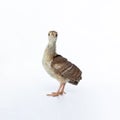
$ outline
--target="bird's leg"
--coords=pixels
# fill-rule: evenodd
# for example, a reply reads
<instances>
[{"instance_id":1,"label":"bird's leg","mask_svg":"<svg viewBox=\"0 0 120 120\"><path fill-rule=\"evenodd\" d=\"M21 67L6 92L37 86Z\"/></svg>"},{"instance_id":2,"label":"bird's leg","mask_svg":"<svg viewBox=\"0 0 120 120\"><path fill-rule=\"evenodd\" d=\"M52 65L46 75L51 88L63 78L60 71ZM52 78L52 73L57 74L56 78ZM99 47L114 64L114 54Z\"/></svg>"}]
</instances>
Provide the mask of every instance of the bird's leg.
<instances>
[{"instance_id":1,"label":"bird's leg","mask_svg":"<svg viewBox=\"0 0 120 120\"><path fill-rule=\"evenodd\" d=\"M60 84L60 86L57 92L54 92L50 94L47 94L47 96L54 96L52 97L58 96L63 94L64 92L65 83L61 83L63 84Z\"/></svg>"},{"instance_id":2,"label":"bird's leg","mask_svg":"<svg viewBox=\"0 0 120 120\"><path fill-rule=\"evenodd\" d=\"M60 84L60 86L57 92L52 92L51 94L47 94L47 96L53 96L53 97L61 95L60 94L61 89L63 85L64 84Z\"/></svg>"},{"instance_id":3,"label":"bird's leg","mask_svg":"<svg viewBox=\"0 0 120 120\"><path fill-rule=\"evenodd\" d=\"M64 93L65 83L63 83L61 88L59 92L60 95L63 95L65 92Z\"/></svg>"}]
</instances>

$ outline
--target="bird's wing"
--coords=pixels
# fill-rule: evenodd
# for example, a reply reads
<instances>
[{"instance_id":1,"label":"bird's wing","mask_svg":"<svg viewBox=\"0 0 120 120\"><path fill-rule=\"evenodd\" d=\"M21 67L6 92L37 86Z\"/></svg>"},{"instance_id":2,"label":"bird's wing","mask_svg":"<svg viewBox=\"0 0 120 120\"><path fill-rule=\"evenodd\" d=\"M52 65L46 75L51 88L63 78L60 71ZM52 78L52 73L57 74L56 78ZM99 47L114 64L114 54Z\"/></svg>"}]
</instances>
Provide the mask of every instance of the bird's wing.
<instances>
[{"instance_id":1,"label":"bird's wing","mask_svg":"<svg viewBox=\"0 0 120 120\"><path fill-rule=\"evenodd\" d=\"M56 73L65 78L65 79L69 79L70 81L69 82L74 84L78 84L74 82L76 82L77 81L78 83L81 78L81 75L82 73L78 67L70 62L65 58L60 55L56 55L53 59L52 64L51 62L51 67L54 69L55 73Z\"/></svg>"}]
</instances>

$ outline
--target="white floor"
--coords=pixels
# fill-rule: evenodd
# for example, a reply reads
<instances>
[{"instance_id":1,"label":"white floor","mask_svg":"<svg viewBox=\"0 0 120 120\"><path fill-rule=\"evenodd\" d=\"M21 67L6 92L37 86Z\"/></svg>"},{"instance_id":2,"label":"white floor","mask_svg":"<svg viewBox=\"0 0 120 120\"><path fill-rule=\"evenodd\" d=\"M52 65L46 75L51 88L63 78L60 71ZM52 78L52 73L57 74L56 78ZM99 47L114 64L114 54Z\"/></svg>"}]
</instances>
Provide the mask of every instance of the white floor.
<instances>
[{"instance_id":1,"label":"white floor","mask_svg":"<svg viewBox=\"0 0 120 120\"><path fill-rule=\"evenodd\" d=\"M28 77L22 78L15 78L5 79L0 82L0 94L0 118L3 120L21 120L21 119L25 120L27 119L32 120L37 119L35 120L44 119L51 119L55 120L68 119L72 120L77 119L87 120L88 119L96 120L108 119L112 120L114 119L119 120L120 102L119 104L120 98L120 86L119 82L101 82L96 83L90 82L91 79L87 80L83 79L80 84L76 87L69 85L66 86L66 94L63 96L58 97L54 98L46 96L46 93L49 93L57 89L58 85L55 81L48 77L43 77L43 79L40 77L32 78ZM98 80L100 81L100 79L96 79Z\"/></svg>"},{"instance_id":2,"label":"white floor","mask_svg":"<svg viewBox=\"0 0 120 120\"><path fill-rule=\"evenodd\" d=\"M20 2L4 0L5 1L0 2L0 120L68 120L120 120L120 55L120 31L119 2L116 0L102 0L97 2L93 0L91 1L84 0L84 1L75 0L67 1L62 0L58 2L54 0L35 1L21 0ZM55 98L46 96L46 94L57 90L59 85L57 81L49 76L44 70L41 63L43 52L47 44L47 34L49 30L57 30L58 32L57 51L72 62L76 64L83 72L83 78L77 87L67 83L65 90L67 94Z\"/></svg>"}]
</instances>

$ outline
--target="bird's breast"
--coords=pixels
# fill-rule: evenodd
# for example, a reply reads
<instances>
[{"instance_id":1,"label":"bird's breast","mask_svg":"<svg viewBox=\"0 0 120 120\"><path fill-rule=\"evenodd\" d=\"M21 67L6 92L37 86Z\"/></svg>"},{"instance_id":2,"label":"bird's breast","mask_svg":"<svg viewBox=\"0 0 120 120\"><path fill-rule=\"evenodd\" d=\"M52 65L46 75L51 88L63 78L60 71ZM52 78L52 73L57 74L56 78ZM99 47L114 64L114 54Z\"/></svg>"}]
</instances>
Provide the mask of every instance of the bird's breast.
<instances>
[{"instance_id":1,"label":"bird's breast","mask_svg":"<svg viewBox=\"0 0 120 120\"><path fill-rule=\"evenodd\" d=\"M47 73L51 75L52 77L54 73L53 72L52 68L51 68L52 56L51 58L50 54L48 54L45 52L43 56L42 62L43 66Z\"/></svg>"}]
</instances>

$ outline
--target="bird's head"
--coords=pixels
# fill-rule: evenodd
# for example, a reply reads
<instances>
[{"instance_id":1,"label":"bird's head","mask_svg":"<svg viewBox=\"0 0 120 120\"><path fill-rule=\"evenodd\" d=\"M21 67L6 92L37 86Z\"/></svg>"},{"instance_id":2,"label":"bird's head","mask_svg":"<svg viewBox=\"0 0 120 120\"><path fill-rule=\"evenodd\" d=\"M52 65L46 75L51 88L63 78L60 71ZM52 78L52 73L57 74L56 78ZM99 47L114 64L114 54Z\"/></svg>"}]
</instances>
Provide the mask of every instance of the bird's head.
<instances>
[{"instance_id":1,"label":"bird's head","mask_svg":"<svg viewBox=\"0 0 120 120\"><path fill-rule=\"evenodd\" d=\"M48 38L50 42L56 42L57 38L58 35L56 31L49 31L48 34Z\"/></svg>"}]
</instances>

